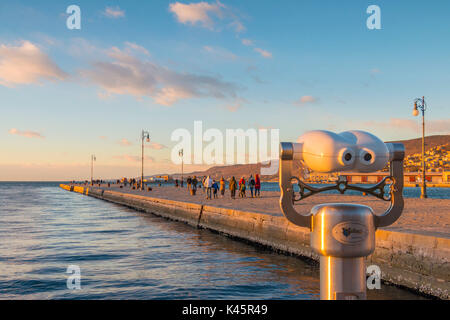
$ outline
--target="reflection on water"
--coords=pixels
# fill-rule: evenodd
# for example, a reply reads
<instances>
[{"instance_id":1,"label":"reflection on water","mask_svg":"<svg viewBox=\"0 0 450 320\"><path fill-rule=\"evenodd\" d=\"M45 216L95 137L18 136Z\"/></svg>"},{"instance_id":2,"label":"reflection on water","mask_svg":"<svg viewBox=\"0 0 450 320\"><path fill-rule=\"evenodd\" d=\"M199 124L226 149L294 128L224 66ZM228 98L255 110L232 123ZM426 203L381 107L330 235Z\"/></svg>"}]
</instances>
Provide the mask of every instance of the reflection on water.
<instances>
[{"instance_id":1,"label":"reflection on water","mask_svg":"<svg viewBox=\"0 0 450 320\"><path fill-rule=\"evenodd\" d=\"M166 220L96 199L68 192L58 188L55 183L0 183L0 299L236 299L318 299L319 289L319 273L317 265L311 265L297 258L278 254L219 235L206 230L198 230L187 225ZM382 290L369 291L369 299L418 299L418 296L394 287L382 285ZM81 290L71 291L66 288L67 266L74 264L81 267Z\"/></svg>"}]
</instances>

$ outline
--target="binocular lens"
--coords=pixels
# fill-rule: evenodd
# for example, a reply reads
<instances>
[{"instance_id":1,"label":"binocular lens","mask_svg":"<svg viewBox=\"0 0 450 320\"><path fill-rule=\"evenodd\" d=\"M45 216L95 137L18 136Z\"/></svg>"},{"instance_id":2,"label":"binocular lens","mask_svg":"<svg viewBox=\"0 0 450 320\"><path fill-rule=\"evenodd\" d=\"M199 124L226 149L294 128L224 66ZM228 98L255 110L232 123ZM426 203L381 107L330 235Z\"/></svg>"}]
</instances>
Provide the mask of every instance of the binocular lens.
<instances>
[{"instance_id":1,"label":"binocular lens","mask_svg":"<svg viewBox=\"0 0 450 320\"><path fill-rule=\"evenodd\" d=\"M346 161L350 161L352 159L352 155L350 153L346 153L344 157Z\"/></svg>"},{"instance_id":2,"label":"binocular lens","mask_svg":"<svg viewBox=\"0 0 450 320\"><path fill-rule=\"evenodd\" d=\"M364 156L364 160L368 162L371 161L372 157L373 156L369 153L366 153Z\"/></svg>"}]
</instances>

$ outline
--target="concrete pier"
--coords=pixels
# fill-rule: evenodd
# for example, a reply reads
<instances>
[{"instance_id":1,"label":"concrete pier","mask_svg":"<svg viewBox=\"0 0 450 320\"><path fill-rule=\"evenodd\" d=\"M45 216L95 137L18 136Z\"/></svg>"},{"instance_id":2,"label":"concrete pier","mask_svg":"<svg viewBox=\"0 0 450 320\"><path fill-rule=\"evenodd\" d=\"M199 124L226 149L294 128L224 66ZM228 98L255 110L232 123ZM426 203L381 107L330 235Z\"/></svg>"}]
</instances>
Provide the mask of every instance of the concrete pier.
<instances>
[{"instance_id":1,"label":"concrete pier","mask_svg":"<svg viewBox=\"0 0 450 320\"><path fill-rule=\"evenodd\" d=\"M247 199L232 200L228 198L206 201L201 190L193 197L187 194L187 189L164 187L156 188L151 192L132 190L128 188L61 185L63 189L83 194L126 206L173 220L184 222L194 227L210 229L226 235L269 247L275 250L316 260L320 259L310 250L310 230L295 226L282 217L277 206L279 194L274 192L265 192L265 198L251 200ZM376 251L367 258L366 265L378 265L382 272L382 280L442 299L450 299L450 229L448 225L450 200L437 200L430 209L432 199L427 199L427 212L421 212L417 205L412 205L408 212L408 204L419 199L408 199L404 214L406 222L400 221L387 229L378 229L376 233ZM344 199L340 196L340 202L355 202L371 206L376 212L383 209L386 203L368 197L348 196ZM316 196L317 203L336 202L333 195ZM308 210L314 203L310 200L297 210ZM176 201L169 198L181 199Z\"/></svg>"}]
</instances>

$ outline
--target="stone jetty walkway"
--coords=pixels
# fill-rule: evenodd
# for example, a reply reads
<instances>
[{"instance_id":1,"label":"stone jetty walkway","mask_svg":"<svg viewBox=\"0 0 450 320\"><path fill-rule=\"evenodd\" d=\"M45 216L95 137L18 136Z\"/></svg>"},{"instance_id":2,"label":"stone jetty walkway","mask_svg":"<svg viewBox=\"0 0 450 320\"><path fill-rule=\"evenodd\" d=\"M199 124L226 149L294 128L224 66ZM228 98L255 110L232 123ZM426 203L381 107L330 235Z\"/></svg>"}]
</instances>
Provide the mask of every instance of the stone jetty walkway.
<instances>
[{"instance_id":1,"label":"stone jetty walkway","mask_svg":"<svg viewBox=\"0 0 450 320\"><path fill-rule=\"evenodd\" d=\"M121 188L113 185L109 188L105 185L100 186L106 190L108 189L133 194L146 195L150 197L167 199L200 204L206 204L212 206L260 213L277 216L282 216L279 206L280 192L261 192L262 198L250 198L252 197L231 199L229 190L226 191L224 199L219 195L218 199L207 200L203 189L198 189L196 196L191 196L188 192L186 185L184 188L167 186L154 186L152 191L148 191L132 190L129 186ZM450 199L425 199L405 198L405 208L399 220L395 224L382 229L394 231L414 233L445 238L450 238ZM375 198L371 196L357 196L325 194L318 194L305 199L299 202L296 206L297 212L309 212L313 206L318 204L338 202L355 203L366 205L372 208L376 214L382 214L389 206L390 202L386 202Z\"/></svg>"}]
</instances>

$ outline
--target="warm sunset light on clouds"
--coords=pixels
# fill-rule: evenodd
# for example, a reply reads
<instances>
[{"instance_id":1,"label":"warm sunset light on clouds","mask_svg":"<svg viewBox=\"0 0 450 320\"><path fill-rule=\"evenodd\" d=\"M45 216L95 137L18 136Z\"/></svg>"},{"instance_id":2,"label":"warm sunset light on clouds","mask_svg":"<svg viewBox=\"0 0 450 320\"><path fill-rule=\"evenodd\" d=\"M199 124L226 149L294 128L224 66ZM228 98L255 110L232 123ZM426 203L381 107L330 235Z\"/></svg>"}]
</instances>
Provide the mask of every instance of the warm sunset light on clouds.
<instances>
[{"instance_id":1,"label":"warm sunset light on clouds","mask_svg":"<svg viewBox=\"0 0 450 320\"><path fill-rule=\"evenodd\" d=\"M167 147L159 143L155 142L151 142L147 144L144 146L147 148L158 150L159 150L167 148Z\"/></svg>"},{"instance_id":2,"label":"warm sunset light on clouds","mask_svg":"<svg viewBox=\"0 0 450 320\"><path fill-rule=\"evenodd\" d=\"M106 7L103 13L104 13L105 16L112 18L120 18L125 16L125 12L122 10L117 6L115 7Z\"/></svg>"},{"instance_id":3,"label":"warm sunset light on clouds","mask_svg":"<svg viewBox=\"0 0 450 320\"><path fill-rule=\"evenodd\" d=\"M295 106L296 105L302 106L308 104L316 103L318 99L312 96L302 96L299 100L294 102Z\"/></svg>"},{"instance_id":4,"label":"warm sunset light on clouds","mask_svg":"<svg viewBox=\"0 0 450 320\"><path fill-rule=\"evenodd\" d=\"M450 4L442 4L442 9L424 14L421 4L411 3L406 6L396 2L383 2L383 29L374 31L366 29L364 5L331 1L288 1L282 5L278 2L244 1L141 1L135 3L79 0L76 4L81 8L81 30L69 30L66 25L66 4L53 1L36 3L22 0L14 1L0 1L0 90L2 115L0 119L0 180L39 180L84 179L90 176L90 156L96 154L96 174L103 178L140 175L141 130L150 132L150 142L144 142L146 174L179 172L181 168L168 160L175 142L170 140L172 131L183 127L192 133L194 121L202 120L206 128L220 129L279 128L281 141L293 141L306 130L327 129L339 132L354 129L369 130L384 140L410 139L421 136L420 118L412 116L413 99L424 95L427 100L427 134L450 134L448 58L450 44L442 39L449 39L450 22L445 14ZM202 169L208 166L186 166L185 171ZM425 49L417 51L417 42ZM414 25L415 18L423 23Z\"/></svg>"},{"instance_id":5,"label":"warm sunset light on clouds","mask_svg":"<svg viewBox=\"0 0 450 320\"><path fill-rule=\"evenodd\" d=\"M118 142L121 146L131 146L132 144L130 141L124 138Z\"/></svg>"},{"instance_id":6,"label":"warm sunset light on clouds","mask_svg":"<svg viewBox=\"0 0 450 320\"><path fill-rule=\"evenodd\" d=\"M130 95L139 99L146 96L154 99L155 103L166 106L169 106L181 99L187 99L193 97L214 97L218 98L233 97L237 95L236 90L236 86L213 76L177 72L166 67L145 59L141 59L130 52L126 52L116 47L107 51L107 55L113 60L110 62L97 62L92 65L92 69L83 70L81 74L86 78L109 94ZM134 49L142 52L142 47L136 45L132 48Z\"/></svg>"},{"instance_id":7,"label":"warm sunset light on clouds","mask_svg":"<svg viewBox=\"0 0 450 320\"><path fill-rule=\"evenodd\" d=\"M383 122L374 121L370 121L364 122L365 126L376 129L377 128L396 128L399 130L404 130L413 133L417 132L421 124L414 120L406 119L390 118L389 121ZM441 134L449 131L450 125L450 119L444 119L442 120L431 120L427 121L427 130L428 134Z\"/></svg>"},{"instance_id":8,"label":"warm sunset light on clouds","mask_svg":"<svg viewBox=\"0 0 450 320\"><path fill-rule=\"evenodd\" d=\"M142 157L125 154L126 155L117 156L113 157L114 159L125 160L131 162L141 163ZM150 163L154 162L154 158L153 157L145 156L144 158L145 162Z\"/></svg>"},{"instance_id":9,"label":"warm sunset light on clouds","mask_svg":"<svg viewBox=\"0 0 450 320\"><path fill-rule=\"evenodd\" d=\"M34 44L28 41L22 41L17 45L10 45L0 44L0 84L7 86L13 86L21 84L29 84L41 81L42 79L51 80L61 80L67 77L67 74L62 71L45 53Z\"/></svg>"},{"instance_id":10,"label":"warm sunset light on clouds","mask_svg":"<svg viewBox=\"0 0 450 320\"><path fill-rule=\"evenodd\" d=\"M260 53L262 57L267 58L272 58L272 53L269 52L269 51L261 49L262 48L255 48L254 50L259 53Z\"/></svg>"},{"instance_id":11,"label":"warm sunset light on clouds","mask_svg":"<svg viewBox=\"0 0 450 320\"><path fill-rule=\"evenodd\" d=\"M213 24L213 18L210 17L213 15L220 18L224 16L222 10L225 6L219 2L215 3L201 2L197 3L185 4L178 2L169 5L170 11L175 14L178 21L185 24L194 24L198 23L204 27L212 28Z\"/></svg>"},{"instance_id":12,"label":"warm sunset light on clouds","mask_svg":"<svg viewBox=\"0 0 450 320\"><path fill-rule=\"evenodd\" d=\"M17 135L22 136L29 138L45 138L40 133L32 131L22 131L15 129L17 128L13 128L9 130L9 133L13 135Z\"/></svg>"}]
</instances>

